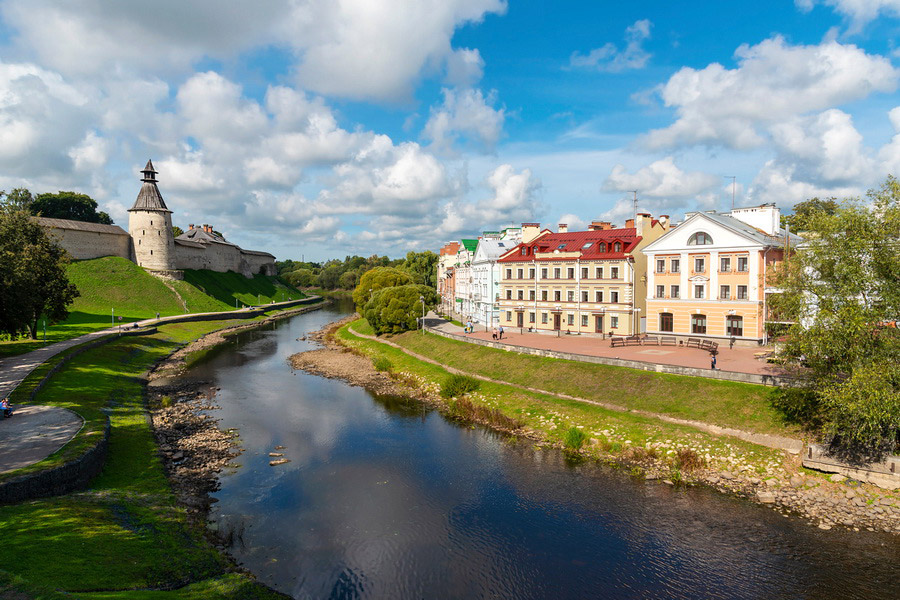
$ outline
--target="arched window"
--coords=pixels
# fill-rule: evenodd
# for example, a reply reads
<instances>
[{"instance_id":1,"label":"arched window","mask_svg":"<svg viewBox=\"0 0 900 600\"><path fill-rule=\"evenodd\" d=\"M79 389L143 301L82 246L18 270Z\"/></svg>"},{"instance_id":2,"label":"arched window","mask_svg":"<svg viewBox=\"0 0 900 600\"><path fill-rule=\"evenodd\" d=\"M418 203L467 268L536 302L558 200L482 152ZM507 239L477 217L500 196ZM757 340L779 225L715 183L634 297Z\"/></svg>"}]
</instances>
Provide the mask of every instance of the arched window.
<instances>
[{"instance_id":1,"label":"arched window","mask_svg":"<svg viewBox=\"0 0 900 600\"><path fill-rule=\"evenodd\" d=\"M690 237L688 241L688 245L710 245L714 243L711 237L708 233L700 231L701 232L697 232Z\"/></svg>"},{"instance_id":2,"label":"arched window","mask_svg":"<svg viewBox=\"0 0 900 600\"><path fill-rule=\"evenodd\" d=\"M660 313L659 317L660 321L659 327L661 332L673 332L674 330L673 313Z\"/></svg>"}]
</instances>

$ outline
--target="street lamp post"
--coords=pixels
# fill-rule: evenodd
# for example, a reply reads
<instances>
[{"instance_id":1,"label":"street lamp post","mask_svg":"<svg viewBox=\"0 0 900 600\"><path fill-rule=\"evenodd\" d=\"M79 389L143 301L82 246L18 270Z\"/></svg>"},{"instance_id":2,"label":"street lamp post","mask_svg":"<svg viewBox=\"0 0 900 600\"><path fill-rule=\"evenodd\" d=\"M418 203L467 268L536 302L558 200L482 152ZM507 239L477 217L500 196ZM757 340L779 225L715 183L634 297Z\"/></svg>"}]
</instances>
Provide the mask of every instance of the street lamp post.
<instances>
[{"instance_id":1,"label":"street lamp post","mask_svg":"<svg viewBox=\"0 0 900 600\"><path fill-rule=\"evenodd\" d=\"M425 322L425 304L424 302L425 300L423 295L420 295L420 301L422 304L422 315L421 328L423 336L425 332L424 328Z\"/></svg>"}]
</instances>

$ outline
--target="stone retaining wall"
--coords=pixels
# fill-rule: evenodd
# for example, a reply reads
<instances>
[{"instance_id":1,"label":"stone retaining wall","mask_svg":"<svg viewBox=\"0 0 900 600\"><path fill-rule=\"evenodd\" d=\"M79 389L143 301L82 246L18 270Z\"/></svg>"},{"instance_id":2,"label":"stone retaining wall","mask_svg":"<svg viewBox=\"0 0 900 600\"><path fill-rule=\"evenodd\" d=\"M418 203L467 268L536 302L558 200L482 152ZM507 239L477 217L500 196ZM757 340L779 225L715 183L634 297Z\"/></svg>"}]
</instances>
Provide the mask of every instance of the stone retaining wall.
<instances>
[{"instance_id":1,"label":"stone retaining wall","mask_svg":"<svg viewBox=\"0 0 900 600\"><path fill-rule=\"evenodd\" d=\"M568 360L601 364L672 374L742 382L772 386L782 385L791 382L790 378L728 371L705 369L653 363L563 352L500 343L446 332L428 327L428 331L437 335L447 338L507 351Z\"/></svg>"},{"instance_id":2,"label":"stone retaining wall","mask_svg":"<svg viewBox=\"0 0 900 600\"><path fill-rule=\"evenodd\" d=\"M43 497L62 495L81 490L86 489L94 477L99 474L104 465L108 451L110 430L109 418L107 416L103 433L93 446L76 458L56 467L22 475L0 482L0 504L10 504Z\"/></svg>"},{"instance_id":3,"label":"stone retaining wall","mask_svg":"<svg viewBox=\"0 0 900 600\"><path fill-rule=\"evenodd\" d=\"M870 483L879 487L892 490L900 489L900 456L888 456L882 462L859 465L851 465L844 463L833 457L828 455L826 447L819 444L810 444L804 453L802 463L805 467L829 473L836 473L849 478Z\"/></svg>"}]
</instances>

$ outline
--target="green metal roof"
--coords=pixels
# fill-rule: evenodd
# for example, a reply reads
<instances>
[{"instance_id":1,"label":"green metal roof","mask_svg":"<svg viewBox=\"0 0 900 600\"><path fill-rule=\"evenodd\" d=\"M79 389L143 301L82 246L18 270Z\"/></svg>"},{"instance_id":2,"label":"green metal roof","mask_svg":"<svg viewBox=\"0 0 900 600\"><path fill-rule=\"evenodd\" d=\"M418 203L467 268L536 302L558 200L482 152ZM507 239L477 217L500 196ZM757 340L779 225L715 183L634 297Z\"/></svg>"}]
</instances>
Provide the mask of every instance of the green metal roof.
<instances>
[{"instance_id":1,"label":"green metal roof","mask_svg":"<svg viewBox=\"0 0 900 600\"><path fill-rule=\"evenodd\" d=\"M465 250L473 252L477 249L478 239L462 239L461 242L465 249Z\"/></svg>"}]
</instances>

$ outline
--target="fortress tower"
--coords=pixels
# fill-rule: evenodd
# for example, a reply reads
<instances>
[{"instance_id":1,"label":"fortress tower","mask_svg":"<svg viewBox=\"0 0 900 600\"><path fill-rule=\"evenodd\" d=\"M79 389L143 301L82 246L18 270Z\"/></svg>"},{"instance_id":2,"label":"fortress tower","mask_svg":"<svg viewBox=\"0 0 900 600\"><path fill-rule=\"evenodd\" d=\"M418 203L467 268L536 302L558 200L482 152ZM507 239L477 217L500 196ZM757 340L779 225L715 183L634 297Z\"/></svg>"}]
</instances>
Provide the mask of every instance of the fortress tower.
<instances>
[{"instance_id":1,"label":"fortress tower","mask_svg":"<svg viewBox=\"0 0 900 600\"><path fill-rule=\"evenodd\" d=\"M129 211L129 233L132 239L135 262L149 271L172 277L178 277L176 270L175 242L172 228L171 211L167 207L157 186L156 176L157 172L149 159L143 171L142 186L135 202Z\"/></svg>"}]
</instances>

